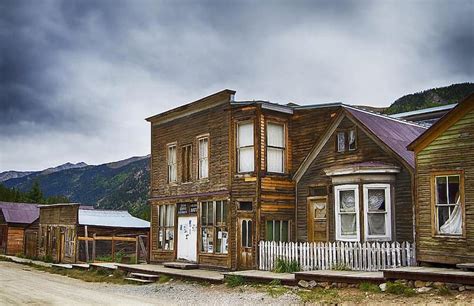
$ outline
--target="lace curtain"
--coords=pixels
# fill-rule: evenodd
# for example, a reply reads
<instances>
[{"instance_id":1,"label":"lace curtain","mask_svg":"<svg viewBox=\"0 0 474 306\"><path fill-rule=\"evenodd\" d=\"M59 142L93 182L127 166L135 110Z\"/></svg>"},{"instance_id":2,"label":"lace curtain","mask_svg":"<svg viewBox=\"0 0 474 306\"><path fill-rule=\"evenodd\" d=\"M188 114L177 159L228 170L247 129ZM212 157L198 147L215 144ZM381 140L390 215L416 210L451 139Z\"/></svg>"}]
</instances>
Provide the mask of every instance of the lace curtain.
<instances>
[{"instance_id":1,"label":"lace curtain","mask_svg":"<svg viewBox=\"0 0 474 306\"><path fill-rule=\"evenodd\" d=\"M462 211L460 203L460 197L458 197L455 208L453 210L450 217L448 219L444 224L440 226L439 232L443 234L462 234Z\"/></svg>"},{"instance_id":2,"label":"lace curtain","mask_svg":"<svg viewBox=\"0 0 474 306\"><path fill-rule=\"evenodd\" d=\"M375 189L369 189L368 194L368 213L367 217L368 227L368 235L386 235L386 216L385 205L383 205L385 202L385 190Z\"/></svg>"},{"instance_id":3,"label":"lace curtain","mask_svg":"<svg viewBox=\"0 0 474 306\"><path fill-rule=\"evenodd\" d=\"M341 215L341 235L356 235L356 224L355 201L355 195L354 191L340 191L340 211L346 213Z\"/></svg>"}]
</instances>

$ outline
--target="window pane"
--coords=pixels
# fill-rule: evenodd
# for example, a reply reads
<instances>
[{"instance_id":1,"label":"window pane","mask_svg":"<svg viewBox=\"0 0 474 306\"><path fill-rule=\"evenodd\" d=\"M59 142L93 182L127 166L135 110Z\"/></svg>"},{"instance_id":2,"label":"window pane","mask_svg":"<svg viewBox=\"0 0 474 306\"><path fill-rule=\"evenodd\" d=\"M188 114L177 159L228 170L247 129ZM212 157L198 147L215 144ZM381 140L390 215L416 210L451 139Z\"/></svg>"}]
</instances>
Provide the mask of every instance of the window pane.
<instances>
[{"instance_id":1,"label":"window pane","mask_svg":"<svg viewBox=\"0 0 474 306\"><path fill-rule=\"evenodd\" d=\"M207 178L208 176L208 140L207 138L205 139L200 139L199 142L199 178Z\"/></svg>"},{"instance_id":2,"label":"window pane","mask_svg":"<svg viewBox=\"0 0 474 306\"><path fill-rule=\"evenodd\" d=\"M247 237L247 245L248 247L252 247L252 221L249 220L247 223L248 228L247 231L248 236Z\"/></svg>"},{"instance_id":3,"label":"window pane","mask_svg":"<svg viewBox=\"0 0 474 306\"><path fill-rule=\"evenodd\" d=\"M244 124L239 124L238 127L238 137L237 135L238 141L238 146L239 148L247 146L253 146L254 144L254 140L253 138L254 134L253 127L253 123L248 123Z\"/></svg>"},{"instance_id":4,"label":"window pane","mask_svg":"<svg viewBox=\"0 0 474 306\"><path fill-rule=\"evenodd\" d=\"M164 226L165 224L165 219L166 215L165 210L166 212L166 207L165 205L161 205L157 208L159 208L159 226Z\"/></svg>"},{"instance_id":5,"label":"window pane","mask_svg":"<svg viewBox=\"0 0 474 306\"><path fill-rule=\"evenodd\" d=\"M222 216L223 212L222 208L222 201L217 201L216 204L216 225L220 225L218 224L222 223Z\"/></svg>"},{"instance_id":6,"label":"window pane","mask_svg":"<svg viewBox=\"0 0 474 306\"><path fill-rule=\"evenodd\" d=\"M207 224L207 208L208 202L202 202L201 205L201 224L202 226L206 226Z\"/></svg>"},{"instance_id":7,"label":"window pane","mask_svg":"<svg viewBox=\"0 0 474 306\"><path fill-rule=\"evenodd\" d=\"M250 172L254 171L254 151L253 147L248 147L250 148L243 148L239 149L239 172Z\"/></svg>"},{"instance_id":8,"label":"window pane","mask_svg":"<svg viewBox=\"0 0 474 306\"><path fill-rule=\"evenodd\" d=\"M207 158L208 156L208 140L207 138L205 139L200 139L199 142L199 158Z\"/></svg>"},{"instance_id":9,"label":"window pane","mask_svg":"<svg viewBox=\"0 0 474 306\"><path fill-rule=\"evenodd\" d=\"M438 211L438 227L441 228L446 222L449 218L449 207L447 206L439 206L437 207Z\"/></svg>"},{"instance_id":10,"label":"window pane","mask_svg":"<svg viewBox=\"0 0 474 306\"><path fill-rule=\"evenodd\" d=\"M356 202L355 195L355 191L353 190L343 190L339 192L340 200L340 211L343 212L355 212L355 200Z\"/></svg>"},{"instance_id":11,"label":"window pane","mask_svg":"<svg viewBox=\"0 0 474 306\"><path fill-rule=\"evenodd\" d=\"M267 145L270 146L274 147L283 148L285 147L284 130L284 126L278 124L268 123L267 128Z\"/></svg>"},{"instance_id":12,"label":"window pane","mask_svg":"<svg viewBox=\"0 0 474 306\"><path fill-rule=\"evenodd\" d=\"M351 236L356 235L356 215L354 214L343 214L339 217L341 217L341 235L346 236Z\"/></svg>"},{"instance_id":13,"label":"window pane","mask_svg":"<svg viewBox=\"0 0 474 306\"><path fill-rule=\"evenodd\" d=\"M239 202L239 210L248 211L252 211L252 202Z\"/></svg>"},{"instance_id":14,"label":"window pane","mask_svg":"<svg viewBox=\"0 0 474 306\"><path fill-rule=\"evenodd\" d=\"M385 214L375 213L377 214L368 214L367 216L368 220L368 234L371 235L385 235L386 233Z\"/></svg>"},{"instance_id":15,"label":"window pane","mask_svg":"<svg viewBox=\"0 0 474 306\"><path fill-rule=\"evenodd\" d=\"M447 178L445 177L436 177L436 181L437 199L437 203L440 204L447 204Z\"/></svg>"},{"instance_id":16,"label":"window pane","mask_svg":"<svg viewBox=\"0 0 474 306\"><path fill-rule=\"evenodd\" d=\"M202 236L201 251L204 253L213 253L213 228L209 228L205 227L207 228L202 228Z\"/></svg>"},{"instance_id":17,"label":"window pane","mask_svg":"<svg viewBox=\"0 0 474 306\"><path fill-rule=\"evenodd\" d=\"M268 172L272 172L283 173L284 153L283 149L279 149L267 147L267 170Z\"/></svg>"},{"instance_id":18,"label":"window pane","mask_svg":"<svg viewBox=\"0 0 474 306\"><path fill-rule=\"evenodd\" d=\"M241 237L242 243L241 241L242 247L246 247L247 245L247 221L245 220L243 220L241 224Z\"/></svg>"},{"instance_id":19,"label":"window pane","mask_svg":"<svg viewBox=\"0 0 474 306\"><path fill-rule=\"evenodd\" d=\"M164 250L173 250L174 248L174 230L173 228L169 229L167 228L165 231L165 241Z\"/></svg>"},{"instance_id":20,"label":"window pane","mask_svg":"<svg viewBox=\"0 0 474 306\"><path fill-rule=\"evenodd\" d=\"M450 176L448 177L448 181L449 203L452 204L456 204L459 198L460 180L459 176Z\"/></svg>"},{"instance_id":21,"label":"window pane","mask_svg":"<svg viewBox=\"0 0 474 306\"><path fill-rule=\"evenodd\" d=\"M227 228L219 228L217 234L217 238L216 253L228 254L228 235Z\"/></svg>"},{"instance_id":22,"label":"window pane","mask_svg":"<svg viewBox=\"0 0 474 306\"><path fill-rule=\"evenodd\" d=\"M213 202L208 202L207 219L207 225L214 225L214 217Z\"/></svg>"},{"instance_id":23,"label":"window pane","mask_svg":"<svg viewBox=\"0 0 474 306\"><path fill-rule=\"evenodd\" d=\"M345 150L345 133L343 132L339 132L337 135L337 148L338 152L344 152Z\"/></svg>"},{"instance_id":24,"label":"window pane","mask_svg":"<svg viewBox=\"0 0 474 306\"><path fill-rule=\"evenodd\" d=\"M174 205L167 205L167 211L166 226L174 226Z\"/></svg>"},{"instance_id":25,"label":"window pane","mask_svg":"<svg viewBox=\"0 0 474 306\"><path fill-rule=\"evenodd\" d=\"M355 150L356 148L356 135L355 130L350 130L348 134L349 151L350 150Z\"/></svg>"},{"instance_id":26,"label":"window pane","mask_svg":"<svg viewBox=\"0 0 474 306\"><path fill-rule=\"evenodd\" d=\"M224 224L226 224L228 213L228 207L229 205L227 201L223 201L222 204L223 202L223 218L221 222Z\"/></svg>"},{"instance_id":27,"label":"window pane","mask_svg":"<svg viewBox=\"0 0 474 306\"><path fill-rule=\"evenodd\" d=\"M282 221L282 230L281 241L283 242L287 242L290 240L288 239L289 233L289 222L287 221Z\"/></svg>"},{"instance_id":28,"label":"window pane","mask_svg":"<svg viewBox=\"0 0 474 306\"><path fill-rule=\"evenodd\" d=\"M269 241L273 241L273 221L267 221L266 224L266 240Z\"/></svg>"},{"instance_id":29,"label":"window pane","mask_svg":"<svg viewBox=\"0 0 474 306\"><path fill-rule=\"evenodd\" d=\"M368 200L367 198L368 204L368 210L371 211L378 211L382 212L386 210L385 199L385 189L368 189Z\"/></svg>"}]
</instances>

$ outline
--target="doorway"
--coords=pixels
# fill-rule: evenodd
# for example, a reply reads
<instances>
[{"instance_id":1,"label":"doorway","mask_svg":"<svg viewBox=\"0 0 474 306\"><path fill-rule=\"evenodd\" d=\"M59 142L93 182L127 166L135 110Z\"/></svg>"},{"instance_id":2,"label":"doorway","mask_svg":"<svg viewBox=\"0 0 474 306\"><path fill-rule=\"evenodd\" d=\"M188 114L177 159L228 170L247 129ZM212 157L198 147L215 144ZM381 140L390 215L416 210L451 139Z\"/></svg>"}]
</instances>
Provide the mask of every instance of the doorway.
<instances>
[{"instance_id":1,"label":"doorway","mask_svg":"<svg viewBox=\"0 0 474 306\"><path fill-rule=\"evenodd\" d=\"M253 269L253 240L254 234L253 227L253 223L252 219L248 218L239 218L238 221L238 265L239 269Z\"/></svg>"},{"instance_id":2,"label":"doorway","mask_svg":"<svg viewBox=\"0 0 474 306\"><path fill-rule=\"evenodd\" d=\"M183 260L191 262L197 262L197 216L183 216L178 218L178 235L177 260Z\"/></svg>"}]
</instances>

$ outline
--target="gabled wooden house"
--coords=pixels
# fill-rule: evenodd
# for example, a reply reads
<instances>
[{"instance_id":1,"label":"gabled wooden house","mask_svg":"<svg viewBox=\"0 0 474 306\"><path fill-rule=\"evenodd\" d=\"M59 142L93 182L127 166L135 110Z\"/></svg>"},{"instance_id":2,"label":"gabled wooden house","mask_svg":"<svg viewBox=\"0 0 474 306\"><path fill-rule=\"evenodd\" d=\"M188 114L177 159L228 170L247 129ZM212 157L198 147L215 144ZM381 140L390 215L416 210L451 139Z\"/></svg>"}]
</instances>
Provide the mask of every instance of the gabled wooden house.
<instances>
[{"instance_id":1,"label":"gabled wooden house","mask_svg":"<svg viewBox=\"0 0 474 306\"><path fill-rule=\"evenodd\" d=\"M471 94L437 122L417 139L408 146L416 154L416 238L417 260L423 262L445 264L474 263L474 94Z\"/></svg>"},{"instance_id":2,"label":"gabled wooden house","mask_svg":"<svg viewBox=\"0 0 474 306\"><path fill-rule=\"evenodd\" d=\"M296 239L300 241L317 242L340 241L414 241L413 214L413 197L414 155L405 147L426 129L416 124L392 118L345 105L341 105L333 120L320 139L315 142L312 149L295 173L294 177L297 192L296 215Z\"/></svg>"},{"instance_id":3,"label":"gabled wooden house","mask_svg":"<svg viewBox=\"0 0 474 306\"><path fill-rule=\"evenodd\" d=\"M0 254L14 255L25 253L25 244L31 246L32 250L34 251L36 239L37 225L37 221L39 217L39 209L37 204L0 202ZM31 233L29 235L24 233Z\"/></svg>"}]
</instances>

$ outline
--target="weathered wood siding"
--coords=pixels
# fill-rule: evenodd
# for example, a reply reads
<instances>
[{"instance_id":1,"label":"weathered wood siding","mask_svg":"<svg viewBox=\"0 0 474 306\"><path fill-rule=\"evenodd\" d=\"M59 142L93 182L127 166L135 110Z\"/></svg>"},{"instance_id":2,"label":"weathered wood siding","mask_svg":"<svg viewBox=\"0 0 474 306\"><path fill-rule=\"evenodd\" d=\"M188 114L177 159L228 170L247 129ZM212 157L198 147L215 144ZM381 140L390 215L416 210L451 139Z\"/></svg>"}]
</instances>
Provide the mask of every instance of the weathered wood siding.
<instances>
[{"instance_id":1,"label":"weathered wood siding","mask_svg":"<svg viewBox=\"0 0 474 306\"><path fill-rule=\"evenodd\" d=\"M22 254L24 253L24 228L23 226L19 226L9 225L8 228L7 252L7 255L11 255Z\"/></svg>"},{"instance_id":2,"label":"weathered wood siding","mask_svg":"<svg viewBox=\"0 0 474 306\"><path fill-rule=\"evenodd\" d=\"M474 110L470 112L434 140L425 148L418 153L416 158L417 166L416 178L417 182L417 257L418 261L452 264L474 261L474 134ZM455 238L441 237L433 235L432 228L432 199L430 178L434 172L459 170L464 171L465 213L466 238Z\"/></svg>"},{"instance_id":3,"label":"weathered wood siding","mask_svg":"<svg viewBox=\"0 0 474 306\"><path fill-rule=\"evenodd\" d=\"M327 220L329 223L329 237L330 241L335 241L334 195L332 182L330 177L326 176L324 169L335 166L350 165L356 163L375 161L395 165L401 167L401 172L395 176L395 183L391 183L392 199L392 219L395 220L392 229L392 236L393 240L402 241L413 241L413 206L411 176L410 171L401 163L385 150L359 127L357 127L358 138L356 150L344 153L340 153L336 152L336 137L338 129L344 130L357 125L349 118L345 117L339 125L335 132L332 134L323 148L299 182L297 188L298 192L297 223L297 237L298 241L308 241L308 209L307 198L310 196L309 191L310 187L321 186L328 186L328 192ZM359 201L361 210L363 208L363 204L362 197ZM359 183L364 183L363 177ZM363 194L361 188L359 195Z\"/></svg>"}]
</instances>

